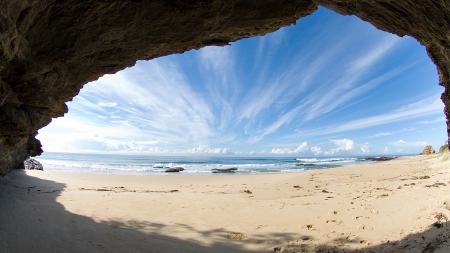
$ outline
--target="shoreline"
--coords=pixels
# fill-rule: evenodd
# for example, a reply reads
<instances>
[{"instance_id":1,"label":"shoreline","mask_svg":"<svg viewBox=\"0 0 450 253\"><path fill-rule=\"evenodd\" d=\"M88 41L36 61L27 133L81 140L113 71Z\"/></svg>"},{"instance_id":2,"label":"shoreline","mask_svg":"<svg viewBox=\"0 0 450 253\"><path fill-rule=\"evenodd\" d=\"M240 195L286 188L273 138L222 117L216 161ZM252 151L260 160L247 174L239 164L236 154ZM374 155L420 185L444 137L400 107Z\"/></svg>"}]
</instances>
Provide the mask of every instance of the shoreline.
<instances>
[{"instance_id":1,"label":"shoreline","mask_svg":"<svg viewBox=\"0 0 450 253\"><path fill-rule=\"evenodd\" d=\"M299 172L314 170L367 164L377 162L392 160L402 156L359 157L357 156L341 157L306 157L302 158L290 157L209 157L199 158L189 161L181 156L174 156L167 160L160 157L136 156L140 159L132 160L127 156L117 157L108 155L108 159L99 159L92 157L92 160L86 159L83 154L72 154L66 157L62 154L57 155L59 156L49 157L33 158L43 165L45 171L97 174L136 175L142 176L151 175L180 174L193 174L198 175L215 173L216 174L222 174L221 171L232 169L234 174L269 174Z\"/></svg>"},{"instance_id":2,"label":"shoreline","mask_svg":"<svg viewBox=\"0 0 450 253\"><path fill-rule=\"evenodd\" d=\"M450 217L450 170L449 161L443 161L438 155L426 156L400 157L390 161L299 172L248 174L186 174L164 177L152 175L124 175L44 171L15 171L0 180L1 191L0 196L0 252L32 252L38 250L45 252L126 252L273 252L279 249L283 252L357 252L420 252L430 245L448 252L450 245L450 223L440 228L434 227L437 212Z\"/></svg>"}]
</instances>

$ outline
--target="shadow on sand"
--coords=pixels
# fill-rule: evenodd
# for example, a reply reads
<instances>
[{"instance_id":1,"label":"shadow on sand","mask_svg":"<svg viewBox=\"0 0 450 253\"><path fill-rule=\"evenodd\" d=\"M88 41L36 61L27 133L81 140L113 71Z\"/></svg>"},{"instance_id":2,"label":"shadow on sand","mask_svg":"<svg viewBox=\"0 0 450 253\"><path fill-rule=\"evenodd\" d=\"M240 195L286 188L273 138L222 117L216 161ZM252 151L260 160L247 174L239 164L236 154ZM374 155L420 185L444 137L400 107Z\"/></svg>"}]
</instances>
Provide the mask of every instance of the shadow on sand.
<instances>
[{"instance_id":1,"label":"shadow on sand","mask_svg":"<svg viewBox=\"0 0 450 253\"><path fill-rule=\"evenodd\" d=\"M430 224L430 228L422 233L408 235L403 240L388 242L382 245L368 246L356 239L341 238L322 245L317 244L300 234L269 233L259 238L244 238L240 240L229 239L229 231L221 229L202 231L184 224L161 224L149 222L138 222L131 220L120 220L96 221L92 218L71 213L55 200L66 187L64 184L28 176L22 171L16 171L0 179L0 253L45 252L355 252L450 252L450 225L447 221L440 229ZM187 238L183 236L183 230L188 234L195 234L199 238L210 238L211 243L207 245L193 238ZM257 250L252 250L247 244L264 244ZM161 232L175 230L179 232L171 236ZM267 245L268 240L273 243ZM351 249L348 245L355 245Z\"/></svg>"}]
</instances>

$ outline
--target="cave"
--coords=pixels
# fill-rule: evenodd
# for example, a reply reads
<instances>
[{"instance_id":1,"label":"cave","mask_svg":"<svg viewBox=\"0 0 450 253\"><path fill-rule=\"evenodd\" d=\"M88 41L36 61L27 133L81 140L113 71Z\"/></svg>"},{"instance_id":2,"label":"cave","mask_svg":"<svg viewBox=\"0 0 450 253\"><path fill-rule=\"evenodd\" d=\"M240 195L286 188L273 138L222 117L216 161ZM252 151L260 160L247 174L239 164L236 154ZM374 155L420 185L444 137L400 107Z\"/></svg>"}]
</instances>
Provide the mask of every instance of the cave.
<instances>
[{"instance_id":1,"label":"cave","mask_svg":"<svg viewBox=\"0 0 450 253\"><path fill-rule=\"evenodd\" d=\"M411 36L425 46L429 56L436 65L439 78L439 84L445 88L441 98L445 106L444 112L447 120L447 133L450 141L450 38L449 34L450 20L450 4L443 1L394 1L320 0L252 1L247 0L235 1L200 0L184 1L84 1L72 2L51 0L41 1L0 1L1 38L0 87L0 175L4 175L14 168L20 168L27 157L40 155L42 151L40 142L35 138L37 131L51 122L52 118L61 117L68 111L65 103L77 95L83 85L106 74L111 74L134 65L137 60L146 60L212 45L222 46L239 39L266 34L294 23L300 18L312 14L320 5L343 15L354 15L382 30L401 36Z\"/></svg>"}]
</instances>

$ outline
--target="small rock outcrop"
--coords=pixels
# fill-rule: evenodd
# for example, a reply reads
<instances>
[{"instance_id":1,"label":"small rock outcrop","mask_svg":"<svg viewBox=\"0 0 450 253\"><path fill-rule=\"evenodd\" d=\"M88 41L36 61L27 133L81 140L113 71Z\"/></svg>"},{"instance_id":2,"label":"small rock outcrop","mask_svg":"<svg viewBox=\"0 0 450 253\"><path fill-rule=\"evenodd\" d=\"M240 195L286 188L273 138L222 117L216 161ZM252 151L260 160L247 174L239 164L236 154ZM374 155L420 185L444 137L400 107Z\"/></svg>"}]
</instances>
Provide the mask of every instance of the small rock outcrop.
<instances>
[{"instance_id":1,"label":"small rock outcrop","mask_svg":"<svg viewBox=\"0 0 450 253\"><path fill-rule=\"evenodd\" d=\"M398 158L396 157L388 157L382 156L384 157L371 157L363 158L363 160L372 161L388 161Z\"/></svg>"},{"instance_id":2,"label":"small rock outcrop","mask_svg":"<svg viewBox=\"0 0 450 253\"><path fill-rule=\"evenodd\" d=\"M424 149L422 153L419 155L430 155L435 153L435 151L431 145L427 145Z\"/></svg>"},{"instance_id":3,"label":"small rock outcrop","mask_svg":"<svg viewBox=\"0 0 450 253\"><path fill-rule=\"evenodd\" d=\"M309 163L304 164L306 163L300 163L302 164L296 164L296 166L315 166L315 164Z\"/></svg>"},{"instance_id":4,"label":"small rock outcrop","mask_svg":"<svg viewBox=\"0 0 450 253\"><path fill-rule=\"evenodd\" d=\"M211 170L213 174L214 173L235 173L235 171L239 168L233 167L231 168L223 169L219 169L215 168Z\"/></svg>"},{"instance_id":5,"label":"small rock outcrop","mask_svg":"<svg viewBox=\"0 0 450 253\"><path fill-rule=\"evenodd\" d=\"M25 170L43 170L43 165L41 163L34 159L29 158L24 161L24 166Z\"/></svg>"},{"instance_id":6,"label":"small rock outcrop","mask_svg":"<svg viewBox=\"0 0 450 253\"><path fill-rule=\"evenodd\" d=\"M174 168L170 168L166 170L164 171L166 172L179 172L184 171L184 168L180 167L172 167Z\"/></svg>"}]
</instances>

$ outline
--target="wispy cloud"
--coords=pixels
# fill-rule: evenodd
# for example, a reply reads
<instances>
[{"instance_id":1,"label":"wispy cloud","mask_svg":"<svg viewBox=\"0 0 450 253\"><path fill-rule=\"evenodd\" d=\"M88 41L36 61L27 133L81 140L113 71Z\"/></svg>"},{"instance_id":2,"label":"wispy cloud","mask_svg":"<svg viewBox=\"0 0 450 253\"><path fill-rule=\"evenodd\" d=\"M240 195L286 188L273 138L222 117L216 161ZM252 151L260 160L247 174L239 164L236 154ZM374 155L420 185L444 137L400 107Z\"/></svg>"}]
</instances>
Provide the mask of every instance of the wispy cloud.
<instances>
[{"instance_id":1,"label":"wispy cloud","mask_svg":"<svg viewBox=\"0 0 450 253\"><path fill-rule=\"evenodd\" d=\"M431 124L436 123L445 122L446 118L445 120L445 117L440 117L440 118L428 121L422 121L415 123L418 124Z\"/></svg>"},{"instance_id":2,"label":"wispy cloud","mask_svg":"<svg viewBox=\"0 0 450 253\"><path fill-rule=\"evenodd\" d=\"M370 89L393 76L394 72L385 74L384 76L368 82L364 85L360 86L355 89L355 85L360 84L360 81L375 63L381 60L391 48L401 41L397 36L389 35L379 42L378 46L374 48L370 51L361 55L356 59L350 62L344 71L344 75L340 78L336 80L331 80L321 86L327 92L318 92L309 98L311 100L315 102L308 110L304 118L305 122L327 113L358 95ZM332 87L327 89L326 90L325 86Z\"/></svg>"},{"instance_id":3,"label":"wispy cloud","mask_svg":"<svg viewBox=\"0 0 450 253\"><path fill-rule=\"evenodd\" d=\"M398 140L398 141L391 143L392 145L400 147L424 147L429 144L426 143L428 142L423 141L415 142L407 142L402 140Z\"/></svg>"},{"instance_id":4,"label":"wispy cloud","mask_svg":"<svg viewBox=\"0 0 450 253\"><path fill-rule=\"evenodd\" d=\"M362 138L364 139L369 139L381 137L386 136L388 136L400 133L413 131L417 129L415 128L405 128L403 129L398 131L390 132L382 132L378 133L365 137Z\"/></svg>"},{"instance_id":5,"label":"wispy cloud","mask_svg":"<svg viewBox=\"0 0 450 253\"><path fill-rule=\"evenodd\" d=\"M422 117L425 116L441 113L443 106L442 101L433 95L432 97L425 98L417 102L409 104L389 113L354 120L341 124L316 129L307 131L301 130L296 130L297 134L295 135L308 136L313 136L344 132L367 128L379 125Z\"/></svg>"}]
</instances>

